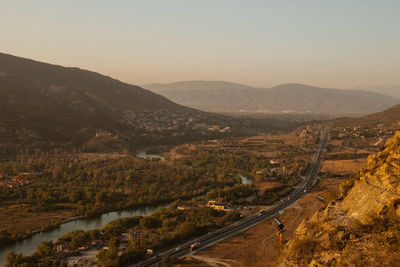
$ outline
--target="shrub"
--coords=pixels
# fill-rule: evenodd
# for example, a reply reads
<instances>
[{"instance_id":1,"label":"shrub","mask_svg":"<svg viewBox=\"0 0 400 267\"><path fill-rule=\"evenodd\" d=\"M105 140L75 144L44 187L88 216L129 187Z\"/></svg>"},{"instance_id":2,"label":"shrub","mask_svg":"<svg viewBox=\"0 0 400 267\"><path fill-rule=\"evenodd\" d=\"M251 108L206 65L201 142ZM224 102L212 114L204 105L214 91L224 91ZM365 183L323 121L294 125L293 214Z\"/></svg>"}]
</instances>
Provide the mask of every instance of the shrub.
<instances>
[{"instance_id":1,"label":"shrub","mask_svg":"<svg viewBox=\"0 0 400 267\"><path fill-rule=\"evenodd\" d=\"M315 238L310 235L300 239L294 239L294 242L292 243L291 250L291 255L296 263L308 264L312 259L317 245L317 240L316 242Z\"/></svg>"},{"instance_id":2,"label":"shrub","mask_svg":"<svg viewBox=\"0 0 400 267\"><path fill-rule=\"evenodd\" d=\"M355 181L355 179L353 178L348 180L347 180L342 183L341 182L340 189L340 197L344 198L345 197L346 197L350 190L354 187Z\"/></svg>"}]
</instances>

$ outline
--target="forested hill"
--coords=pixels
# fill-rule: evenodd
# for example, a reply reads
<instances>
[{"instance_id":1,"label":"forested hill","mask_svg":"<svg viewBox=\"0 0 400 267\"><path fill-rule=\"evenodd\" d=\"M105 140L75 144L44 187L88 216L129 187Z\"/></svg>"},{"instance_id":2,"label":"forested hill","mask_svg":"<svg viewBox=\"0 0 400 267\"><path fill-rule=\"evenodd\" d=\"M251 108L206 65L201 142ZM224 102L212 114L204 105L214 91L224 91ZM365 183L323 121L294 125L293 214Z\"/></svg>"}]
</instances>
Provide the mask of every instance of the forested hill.
<instances>
[{"instance_id":1,"label":"forested hill","mask_svg":"<svg viewBox=\"0 0 400 267\"><path fill-rule=\"evenodd\" d=\"M244 125L229 117L199 111L176 104L162 96L136 86L124 83L106 76L93 72L76 68L63 67L0 53L0 152L16 146L42 147L63 145L70 146L97 146L107 143L119 148L127 146L132 147L167 141L173 141L179 138L191 140L203 136L214 135L206 130L213 125L219 125L222 129L229 126L232 131Z\"/></svg>"},{"instance_id":2,"label":"forested hill","mask_svg":"<svg viewBox=\"0 0 400 267\"><path fill-rule=\"evenodd\" d=\"M284 84L270 88L256 88L239 84L220 81L188 81L169 84L154 84L145 86L145 87L170 99L180 104L203 110L232 112L243 111L288 112L310 112L344 114L367 114L381 111L394 105L400 103L399 99L381 94L359 90L348 90L324 88L299 84Z\"/></svg>"}]
</instances>

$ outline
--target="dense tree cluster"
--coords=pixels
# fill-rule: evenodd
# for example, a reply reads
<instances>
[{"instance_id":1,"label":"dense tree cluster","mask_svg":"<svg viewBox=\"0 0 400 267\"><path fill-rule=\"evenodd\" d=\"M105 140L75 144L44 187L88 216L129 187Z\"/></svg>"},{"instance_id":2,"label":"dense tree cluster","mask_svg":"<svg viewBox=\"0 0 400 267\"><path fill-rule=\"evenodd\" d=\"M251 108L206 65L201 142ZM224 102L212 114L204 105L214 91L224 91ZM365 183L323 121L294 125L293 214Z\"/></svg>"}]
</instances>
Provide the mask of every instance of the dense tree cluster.
<instances>
[{"instance_id":1,"label":"dense tree cluster","mask_svg":"<svg viewBox=\"0 0 400 267\"><path fill-rule=\"evenodd\" d=\"M250 204L244 199L247 197L252 195L256 193L257 191L253 189L249 186L247 185L235 184L233 187L225 188L224 189L220 188L213 190L206 195L206 199L209 200L216 200L224 202L228 202L232 204Z\"/></svg>"},{"instance_id":2,"label":"dense tree cluster","mask_svg":"<svg viewBox=\"0 0 400 267\"><path fill-rule=\"evenodd\" d=\"M217 182L202 178L199 173L181 165L170 165L159 162L139 159L129 156L116 159L98 160L88 160L76 159L72 156L56 155L52 154L46 155L38 155L22 156L15 161L0 164L0 173L13 174L29 171L31 173L42 173L38 175L33 175L34 182L26 187L13 189L3 188L0 196L1 200L30 204L32 211L50 210L58 208L58 204L65 203L74 204L81 215L91 215L114 209L118 209L140 205L170 201L180 198L189 198L205 192L210 186L218 186Z\"/></svg>"}]
</instances>

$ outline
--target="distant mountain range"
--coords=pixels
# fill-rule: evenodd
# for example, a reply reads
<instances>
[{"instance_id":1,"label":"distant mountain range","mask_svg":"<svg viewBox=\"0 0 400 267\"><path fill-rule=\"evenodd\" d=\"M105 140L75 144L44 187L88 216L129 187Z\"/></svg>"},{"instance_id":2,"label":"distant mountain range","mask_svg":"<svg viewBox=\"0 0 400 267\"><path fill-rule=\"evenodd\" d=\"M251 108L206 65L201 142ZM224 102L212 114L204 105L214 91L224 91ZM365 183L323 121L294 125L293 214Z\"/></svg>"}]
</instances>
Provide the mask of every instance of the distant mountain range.
<instances>
[{"instance_id":1,"label":"distant mountain range","mask_svg":"<svg viewBox=\"0 0 400 267\"><path fill-rule=\"evenodd\" d=\"M237 120L226 116L199 111L176 104L162 96L136 86L124 83L106 76L93 72L76 68L70 68L44 63L0 53L0 150L6 151L9 145L21 146L40 147L52 145L92 145L107 142L117 146L145 146L151 143L178 140L193 140L200 136L211 136L220 134L220 131L209 132L209 127L219 125L221 129L228 127L233 131L239 127L246 128Z\"/></svg>"},{"instance_id":2,"label":"distant mountain range","mask_svg":"<svg viewBox=\"0 0 400 267\"><path fill-rule=\"evenodd\" d=\"M322 88L300 84L284 84L270 88L256 88L239 84L220 81L188 81L169 84L151 84L144 87L168 98L177 103L187 106L207 111L226 112L248 111L249 112L310 112L344 114L367 114L381 111L394 105L400 103L399 99L389 96L377 93L358 90L349 90Z\"/></svg>"},{"instance_id":3,"label":"distant mountain range","mask_svg":"<svg viewBox=\"0 0 400 267\"><path fill-rule=\"evenodd\" d=\"M238 118L202 111L176 104L165 97L137 86L128 84L94 72L44 63L0 53L0 155L19 148L82 148L88 150L122 149L127 148L131 150L154 145L179 143L246 133L263 132L269 129L282 129L289 126L282 121L275 119L258 119ZM347 113L380 111L399 102L397 99L378 94L368 92L325 89L296 84L279 86L269 89L260 89L222 82L184 82L170 85L155 85L148 87L165 95L172 95L173 100L206 110L240 110L246 107L250 110L284 110Z\"/></svg>"}]
</instances>

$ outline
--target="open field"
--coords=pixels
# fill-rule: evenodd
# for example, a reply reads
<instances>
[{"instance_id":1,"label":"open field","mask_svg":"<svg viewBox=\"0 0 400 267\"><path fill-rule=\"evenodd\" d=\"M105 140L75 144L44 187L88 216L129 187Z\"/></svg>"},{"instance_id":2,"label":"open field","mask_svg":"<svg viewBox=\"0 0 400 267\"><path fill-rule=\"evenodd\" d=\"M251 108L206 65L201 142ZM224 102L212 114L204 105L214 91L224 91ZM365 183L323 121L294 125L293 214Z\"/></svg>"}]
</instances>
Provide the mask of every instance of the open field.
<instances>
[{"instance_id":1,"label":"open field","mask_svg":"<svg viewBox=\"0 0 400 267\"><path fill-rule=\"evenodd\" d=\"M40 212L28 211L27 205L13 205L11 206L0 206L0 229L6 231L11 234L16 234L29 232L33 230L37 230L47 226L72 217L77 216L73 208L68 206L64 206L63 208L56 211L50 212Z\"/></svg>"},{"instance_id":2,"label":"open field","mask_svg":"<svg viewBox=\"0 0 400 267\"><path fill-rule=\"evenodd\" d=\"M277 229L275 224L272 219L261 223L252 228L233 237L227 239L213 246L205 248L195 253L193 257L186 257L178 262L183 266L247 266L275 266L274 262L280 250L278 239L276 234ZM324 191L330 188L338 186L345 179L339 178L323 178L319 184L306 196L287 209L284 214L279 216L279 218L285 226L286 230L284 238L287 240L291 237L301 221L310 217L324 205L316 197Z\"/></svg>"},{"instance_id":3,"label":"open field","mask_svg":"<svg viewBox=\"0 0 400 267\"><path fill-rule=\"evenodd\" d=\"M364 167L366 163L366 159L359 159L357 160L328 160L324 161L322 167L321 171L324 172L331 172L335 174L347 175L350 174L356 173L360 168Z\"/></svg>"},{"instance_id":4,"label":"open field","mask_svg":"<svg viewBox=\"0 0 400 267\"><path fill-rule=\"evenodd\" d=\"M296 145L296 146L302 143L303 139L303 138L297 136L293 133L291 133L287 134L271 135L265 136L268 141L283 141L285 145Z\"/></svg>"},{"instance_id":5,"label":"open field","mask_svg":"<svg viewBox=\"0 0 400 267\"><path fill-rule=\"evenodd\" d=\"M283 185L282 183L274 182L257 182L255 183L254 184L255 188L261 192L266 191L264 190L269 189L281 186Z\"/></svg>"}]
</instances>

